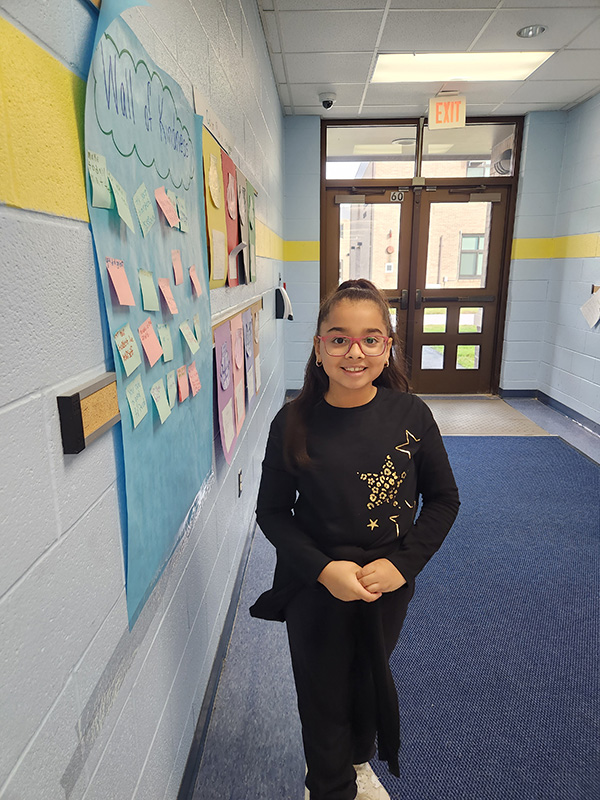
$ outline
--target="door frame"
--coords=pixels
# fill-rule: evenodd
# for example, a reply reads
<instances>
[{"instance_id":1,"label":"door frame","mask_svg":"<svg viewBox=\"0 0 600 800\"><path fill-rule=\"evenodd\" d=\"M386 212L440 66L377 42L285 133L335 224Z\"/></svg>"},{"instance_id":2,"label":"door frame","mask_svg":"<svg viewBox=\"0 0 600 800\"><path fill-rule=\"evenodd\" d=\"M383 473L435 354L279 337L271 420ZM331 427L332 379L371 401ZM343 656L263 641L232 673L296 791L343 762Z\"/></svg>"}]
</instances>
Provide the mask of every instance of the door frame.
<instances>
[{"instance_id":1,"label":"door frame","mask_svg":"<svg viewBox=\"0 0 600 800\"><path fill-rule=\"evenodd\" d=\"M502 359L510 267L524 121L524 117L468 117L465 122L475 124L515 124L514 164L513 175L484 178L423 178L417 174L413 179L387 179L327 180L326 175L326 160L327 128L332 127L386 126L415 124L419 136L423 125L422 120L413 117L404 119L397 118L383 119L343 119L321 120L321 169L320 192L320 295L322 299L334 289L327 266L328 256L331 257L332 247L338 245L340 239L335 235L333 243L327 231L326 190L338 188L343 191L351 184L358 193L368 194L368 190L377 188L398 189L401 185L419 187L425 191L427 187L448 188L477 188L484 184L490 192L496 187L506 187L508 194L508 205L504 228L504 249L500 269L498 313L496 319L492 359L491 390L493 394L498 394ZM417 140L417 155L422 146L422 140Z\"/></svg>"}]
</instances>

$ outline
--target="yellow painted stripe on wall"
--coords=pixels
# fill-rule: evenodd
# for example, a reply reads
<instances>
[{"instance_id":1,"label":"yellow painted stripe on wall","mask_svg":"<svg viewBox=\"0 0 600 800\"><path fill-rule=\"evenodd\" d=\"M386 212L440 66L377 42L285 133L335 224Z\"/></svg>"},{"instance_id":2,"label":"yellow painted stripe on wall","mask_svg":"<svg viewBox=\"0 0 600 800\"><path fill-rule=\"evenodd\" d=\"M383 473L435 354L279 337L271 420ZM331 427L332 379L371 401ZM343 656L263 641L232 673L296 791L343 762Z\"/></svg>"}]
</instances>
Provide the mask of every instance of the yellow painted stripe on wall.
<instances>
[{"instance_id":1,"label":"yellow painted stripe on wall","mask_svg":"<svg viewBox=\"0 0 600 800\"><path fill-rule=\"evenodd\" d=\"M600 233L591 233L589 234L571 235L559 237L520 239L513 240L511 257L514 259L578 258L600 257Z\"/></svg>"},{"instance_id":2,"label":"yellow painted stripe on wall","mask_svg":"<svg viewBox=\"0 0 600 800\"><path fill-rule=\"evenodd\" d=\"M284 261L318 261L320 258L320 241L286 241L284 244Z\"/></svg>"},{"instance_id":3,"label":"yellow painted stripe on wall","mask_svg":"<svg viewBox=\"0 0 600 800\"><path fill-rule=\"evenodd\" d=\"M85 188L84 161L84 120L85 82L7 21L0 17L0 97L0 122L2 130L0 137L0 201L15 206L88 221Z\"/></svg>"}]
</instances>

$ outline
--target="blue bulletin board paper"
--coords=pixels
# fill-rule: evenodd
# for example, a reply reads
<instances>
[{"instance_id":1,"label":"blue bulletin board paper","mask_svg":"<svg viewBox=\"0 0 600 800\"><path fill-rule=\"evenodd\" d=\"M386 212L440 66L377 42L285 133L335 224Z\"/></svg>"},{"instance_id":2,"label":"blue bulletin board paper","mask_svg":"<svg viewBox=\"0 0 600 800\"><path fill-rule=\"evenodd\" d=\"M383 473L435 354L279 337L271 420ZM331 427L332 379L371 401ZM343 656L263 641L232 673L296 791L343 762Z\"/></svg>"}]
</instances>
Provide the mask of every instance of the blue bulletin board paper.
<instances>
[{"instance_id":1,"label":"blue bulletin board paper","mask_svg":"<svg viewBox=\"0 0 600 800\"><path fill-rule=\"evenodd\" d=\"M144 234L137 214L133 214L133 231L124 223L114 202L110 209L93 207L90 180L88 175L88 205L111 347L114 354L123 446L126 506L124 539L127 605L131 628L182 536L191 529L212 476L213 403L212 338L208 282L202 163L202 118L194 114L179 85L155 65L129 27L118 17L101 34L92 60L86 93L85 126L86 150L105 157L107 168L120 184L131 208L135 208L133 197L143 183L147 188L157 220ZM162 355L151 368L145 355L129 376L125 372L114 335L128 323L139 350L143 353L138 328L150 316L155 332L159 325L168 325L173 347L173 359L166 361ZM167 373L195 362L202 389L181 404L177 398L170 413L161 420L150 390L160 381L168 387ZM157 286L160 279L168 279L179 313L171 315L161 294L159 310L145 310L138 277L140 269L150 272ZM156 205L154 192L163 186L187 208L187 230L171 227ZM121 305L109 279L105 259L122 259L136 305ZM127 398L127 388L140 378L148 412L135 423ZM178 329L181 322L199 319L200 348L193 355ZM174 285L171 251L179 249L184 271L183 283ZM202 292L198 297L189 278L189 267L195 265Z\"/></svg>"}]
</instances>

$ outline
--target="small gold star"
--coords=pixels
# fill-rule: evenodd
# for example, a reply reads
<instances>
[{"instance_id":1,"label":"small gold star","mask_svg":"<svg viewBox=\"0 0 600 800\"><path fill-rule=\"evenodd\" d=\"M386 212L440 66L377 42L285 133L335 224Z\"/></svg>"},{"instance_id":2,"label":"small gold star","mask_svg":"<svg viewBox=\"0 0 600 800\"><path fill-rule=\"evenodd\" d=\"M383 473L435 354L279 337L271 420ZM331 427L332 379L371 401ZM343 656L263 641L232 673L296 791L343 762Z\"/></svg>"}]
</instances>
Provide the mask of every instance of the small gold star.
<instances>
[{"instance_id":1,"label":"small gold star","mask_svg":"<svg viewBox=\"0 0 600 800\"><path fill-rule=\"evenodd\" d=\"M406 438L406 442L403 443L395 447L395 449L408 455L409 459L413 458L412 457L410 450L402 449L409 446L410 441L411 437L415 442L415 443L421 441L417 438L409 431L405 429Z\"/></svg>"},{"instance_id":2,"label":"small gold star","mask_svg":"<svg viewBox=\"0 0 600 800\"><path fill-rule=\"evenodd\" d=\"M367 527L370 527L371 530L374 530L374 528L379 527L378 524L378 520L371 520L370 518L369 523L367 523Z\"/></svg>"}]
</instances>

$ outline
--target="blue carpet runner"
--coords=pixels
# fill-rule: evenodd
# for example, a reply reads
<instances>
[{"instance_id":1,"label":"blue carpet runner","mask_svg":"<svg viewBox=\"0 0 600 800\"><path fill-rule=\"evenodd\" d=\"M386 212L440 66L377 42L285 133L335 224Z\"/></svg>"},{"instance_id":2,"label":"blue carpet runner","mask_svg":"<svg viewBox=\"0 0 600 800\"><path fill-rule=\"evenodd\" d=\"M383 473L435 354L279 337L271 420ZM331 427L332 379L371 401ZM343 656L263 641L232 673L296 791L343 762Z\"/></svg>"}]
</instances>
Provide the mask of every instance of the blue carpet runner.
<instances>
[{"instance_id":1,"label":"blue carpet runner","mask_svg":"<svg viewBox=\"0 0 600 800\"><path fill-rule=\"evenodd\" d=\"M391 662L399 694L403 743L400 756L401 778L393 778L379 762L372 763L393 800L595 800L600 797L599 565L600 541L600 467L555 437L446 437L446 443L463 501L458 519L441 550L421 574L401 637ZM284 626L251 619L246 608L269 584L273 562L271 549L257 533L242 592L239 611L220 685L193 800L303 800L304 763Z\"/></svg>"}]
</instances>

